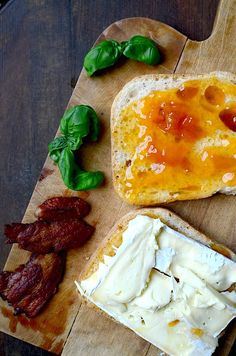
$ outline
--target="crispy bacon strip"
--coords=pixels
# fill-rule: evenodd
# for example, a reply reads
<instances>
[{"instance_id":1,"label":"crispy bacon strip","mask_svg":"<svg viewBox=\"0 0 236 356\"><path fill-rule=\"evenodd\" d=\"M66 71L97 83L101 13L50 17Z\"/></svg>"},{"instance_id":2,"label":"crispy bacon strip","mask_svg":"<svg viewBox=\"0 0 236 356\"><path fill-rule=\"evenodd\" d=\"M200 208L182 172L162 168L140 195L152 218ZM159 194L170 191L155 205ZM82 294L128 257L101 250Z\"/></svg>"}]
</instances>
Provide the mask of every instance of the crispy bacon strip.
<instances>
[{"instance_id":1,"label":"crispy bacon strip","mask_svg":"<svg viewBox=\"0 0 236 356\"><path fill-rule=\"evenodd\" d=\"M57 252L63 250L67 250L72 248L76 248L82 245L90 238L94 231L94 227L81 220L75 219L50 222L36 221L33 223L28 224L18 223L14 223L10 225L5 225L5 234L8 239L6 243L18 243L21 248L33 252L40 254L45 254L51 252Z\"/></svg>"},{"instance_id":2,"label":"crispy bacon strip","mask_svg":"<svg viewBox=\"0 0 236 356\"><path fill-rule=\"evenodd\" d=\"M50 221L57 221L72 218L82 218L86 216L90 211L90 206L87 202L82 199L78 197L55 197L48 199L41 204L36 211L35 215L39 220Z\"/></svg>"},{"instance_id":3,"label":"crispy bacon strip","mask_svg":"<svg viewBox=\"0 0 236 356\"><path fill-rule=\"evenodd\" d=\"M0 273L0 294L3 299L9 301L7 302L14 307L15 314L25 313L27 317L35 317L49 300L57 291L57 287L61 280L64 272L66 259L64 253L57 254L52 252L51 254L41 255L32 255L28 262L25 264L20 266L13 272L4 271Z\"/></svg>"}]
</instances>

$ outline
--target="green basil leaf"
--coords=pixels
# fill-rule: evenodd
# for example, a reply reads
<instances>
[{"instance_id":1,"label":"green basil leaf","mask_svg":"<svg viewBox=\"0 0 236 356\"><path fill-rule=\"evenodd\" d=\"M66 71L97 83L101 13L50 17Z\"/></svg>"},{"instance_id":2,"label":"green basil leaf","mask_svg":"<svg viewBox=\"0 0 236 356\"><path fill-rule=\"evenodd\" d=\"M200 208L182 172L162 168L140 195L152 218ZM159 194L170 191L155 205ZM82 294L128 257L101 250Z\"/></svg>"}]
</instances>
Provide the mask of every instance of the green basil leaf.
<instances>
[{"instance_id":1,"label":"green basil leaf","mask_svg":"<svg viewBox=\"0 0 236 356\"><path fill-rule=\"evenodd\" d=\"M84 67L88 75L91 76L96 72L99 70L107 68L115 64L118 60L122 53L121 50L121 46L117 41L113 40L106 40L101 42L90 50L85 57L84 62Z\"/></svg>"},{"instance_id":2,"label":"green basil leaf","mask_svg":"<svg viewBox=\"0 0 236 356\"><path fill-rule=\"evenodd\" d=\"M71 107L73 108L70 108L66 110L65 111L63 117L61 118L60 125L59 127L62 134L67 135L68 133L68 123L71 117L74 113L75 111L75 107Z\"/></svg>"},{"instance_id":3,"label":"green basil leaf","mask_svg":"<svg viewBox=\"0 0 236 356\"><path fill-rule=\"evenodd\" d=\"M88 137L90 141L95 142L93 141L97 141L100 133L100 122L98 117L95 111L90 106L86 106L88 111L90 122L90 129Z\"/></svg>"},{"instance_id":4,"label":"green basil leaf","mask_svg":"<svg viewBox=\"0 0 236 356\"><path fill-rule=\"evenodd\" d=\"M64 182L67 187L73 190L73 182L72 178L74 175L76 170L76 166L75 162L74 155L70 149L69 148L65 148L61 153L58 165L62 178Z\"/></svg>"},{"instance_id":5,"label":"green basil leaf","mask_svg":"<svg viewBox=\"0 0 236 356\"><path fill-rule=\"evenodd\" d=\"M78 173L75 179L74 186L74 190L80 190L80 191L84 190L88 190L97 188L102 183L104 179L104 175L103 173L99 171L93 172L88 172L84 171L79 173Z\"/></svg>"},{"instance_id":6,"label":"green basil leaf","mask_svg":"<svg viewBox=\"0 0 236 356\"><path fill-rule=\"evenodd\" d=\"M67 139L67 144L68 148L69 148L73 151L74 151L80 148L80 147L82 143L82 139L79 137L68 136Z\"/></svg>"},{"instance_id":7,"label":"green basil leaf","mask_svg":"<svg viewBox=\"0 0 236 356\"><path fill-rule=\"evenodd\" d=\"M75 138L80 138L81 140L81 145L82 143L82 138L87 136L89 133L90 129L89 110L87 106L85 105L79 105L71 108L65 111L65 113L62 118L60 124L60 131L66 136L71 136ZM78 146L77 149L79 148Z\"/></svg>"},{"instance_id":8,"label":"green basil leaf","mask_svg":"<svg viewBox=\"0 0 236 356\"><path fill-rule=\"evenodd\" d=\"M53 141L48 144L48 149L50 158L55 162L58 163L60 156L61 152L67 145L67 141L65 137L61 136L60 137L56 137Z\"/></svg>"},{"instance_id":9,"label":"green basil leaf","mask_svg":"<svg viewBox=\"0 0 236 356\"><path fill-rule=\"evenodd\" d=\"M87 105L80 105L72 108L66 111L61 121L60 125L60 129L63 134L67 136L68 142L68 146L73 150L79 149L79 148L83 142L82 138L88 136L89 140L94 141L98 139L100 131L100 123L97 115L93 108Z\"/></svg>"},{"instance_id":10,"label":"green basil leaf","mask_svg":"<svg viewBox=\"0 0 236 356\"><path fill-rule=\"evenodd\" d=\"M124 55L128 58L143 62L150 65L154 65L160 63L161 60L160 53L155 42L149 38L142 36L138 35L133 37L129 40L124 42L122 42L122 50Z\"/></svg>"},{"instance_id":11,"label":"green basil leaf","mask_svg":"<svg viewBox=\"0 0 236 356\"><path fill-rule=\"evenodd\" d=\"M96 113L90 106L84 105L78 105L66 111L61 120L60 127L63 136L58 137L48 145L50 157L57 163L63 180L67 187L73 190L84 190L93 189L102 183L104 176L102 172L88 172L81 170L77 163L76 164L73 151L78 150L82 144L84 137L88 137L89 140L93 141L97 141L100 131L100 123Z\"/></svg>"},{"instance_id":12,"label":"green basil leaf","mask_svg":"<svg viewBox=\"0 0 236 356\"><path fill-rule=\"evenodd\" d=\"M72 190L86 190L93 189L100 185L104 179L104 176L102 172L88 172L82 171L76 163L73 152L67 147L61 153L58 165L60 171L64 182L67 187Z\"/></svg>"}]
</instances>

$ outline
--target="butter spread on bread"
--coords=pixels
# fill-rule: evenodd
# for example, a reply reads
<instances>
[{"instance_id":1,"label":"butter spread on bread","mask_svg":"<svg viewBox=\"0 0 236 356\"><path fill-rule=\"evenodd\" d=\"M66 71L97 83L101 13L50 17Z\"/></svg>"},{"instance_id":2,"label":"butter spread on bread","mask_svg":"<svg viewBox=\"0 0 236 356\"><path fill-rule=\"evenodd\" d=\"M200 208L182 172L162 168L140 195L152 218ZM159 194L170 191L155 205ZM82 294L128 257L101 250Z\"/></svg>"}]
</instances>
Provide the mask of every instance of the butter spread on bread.
<instances>
[{"instance_id":1,"label":"butter spread on bread","mask_svg":"<svg viewBox=\"0 0 236 356\"><path fill-rule=\"evenodd\" d=\"M210 74L200 75L147 75L138 77L126 84L115 99L112 106L111 116L112 160L114 186L119 195L130 204L149 205L170 201L203 198L218 192L229 194L236 194L236 75L224 72L215 72Z\"/></svg>"},{"instance_id":2,"label":"butter spread on bread","mask_svg":"<svg viewBox=\"0 0 236 356\"><path fill-rule=\"evenodd\" d=\"M171 355L187 356L192 355L212 355L218 343L218 337L228 324L236 315L236 293L233 287L236 282L236 263L231 258L235 258L234 254L228 250L229 258L209 248L212 243L209 239L192 228L178 217L164 209L144 209L128 214L113 230L109 235L104 244L95 254L87 269L76 284L81 294L107 314L159 348Z\"/></svg>"}]
</instances>

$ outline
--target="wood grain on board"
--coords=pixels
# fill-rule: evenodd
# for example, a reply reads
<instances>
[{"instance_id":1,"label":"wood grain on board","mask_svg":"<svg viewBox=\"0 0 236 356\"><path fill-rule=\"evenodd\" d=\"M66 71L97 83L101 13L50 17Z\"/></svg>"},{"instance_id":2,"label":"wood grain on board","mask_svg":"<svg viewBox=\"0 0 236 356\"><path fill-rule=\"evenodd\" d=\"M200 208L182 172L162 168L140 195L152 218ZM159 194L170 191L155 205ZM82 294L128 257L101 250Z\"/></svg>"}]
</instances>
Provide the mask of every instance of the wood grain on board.
<instances>
[{"instance_id":1,"label":"wood grain on board","mask_svg":"<svg viewBox=\"0 0 236 356\"><path fill-rule=\"evenodd\" d=\"M80 301L74 285L74 281L88 258L102 239L113 225L117 218L130 209L123 204L113 190L111 179L110 160L110 138L109 125L110 105L116 93L126 81L141 73L152 73L153 67L127 60L126 62L103 75L92 79L87 77L83 70L69 104L71 106L81 103L91 105L96 111L101 119L103 131L99 142L91 145L82 150L81 154L84 158L85 166L89 169L99 169L105 173L106 179L104 186L88 193L78 193L70 191L64 186L57 168L49 158L46 162L40 180L37 184L24 217L23 222L35 221L34 212L37 206L48 197L59 195L79 195L88 199L92 206L92 210L88 217L87 221L96 227L96 232L91 240L82 248L68 252L66 272L58 292L39 316L31 321L24 317L14 317L6 303L0 301L4 318L0 318L0 329L18 338L56 353L60 353L80 306ZM166 25L146 19L135 19L121 21L113 25L99 38L114 37L120 40L126 39L136 33L142 33L156 39L166 59L163 61L163 65L157 67L156 71L171 73L175 68L187 38ZM11 270L28 259L29 254L25 251L21 250L15 244L11 251L6 264L5 269Z\"/></svg>"},{"instance_id":2,"label":"wood grain on board","mask_svg":"<svg viewBox=\"0 0 236 356\"><path fill-rule=\"evenodd\" d=\"M93 170L102 170L105 174L106 180L103 186L96 190L86 193L76 193L66 189L60 177L57 167L53 165L52 160L47 159L40 180L37 184L24 217L25 222L33 221L35 208L48 197L58 195L77 195L87 199L92 204L92 211L86 220L97 228L92 239L82 249L70 251L68 255L66 273L57 293L39 316L31 321L24 317L14 317L8 305L1 300L0 305L4 317L0 319L0 329L16 337L53 352L60 353L66 340L63 354L67 356L78 355L133 355L137 354L150 356L155 353L156 349L127 329L109 320L83 305L74 287L74 282L89 257L117 219L123 215L132 208L121 201L114 191L111 183L109 118L111 104L116 94L127 81L138 75L150 73L169 73L176 72L203 73L208 71L221 69L235 71L236 67L234 56L234 38L236 34L236 0L222 0L213 33L209 39L203 42L193 42L169 26L153 20L142 18L125 19L113 24L103 32L98 41L107 38L113 38L120 41L124 40L137 33L149 36L156 41L163 55L163 61L161 65L154 67L149 67L144 64L127 60L98 77L90 78L82 71L69 103L69 107L81 103L90 105L97 111L102 123L102 134L99 142L83 148L81 154L84 160L84 167ZM211 237L227 245L235 250L236 242L235 237L236 233L233 222L236 212L236 198L218 195L204 200L170 204L169 206L188 221ZM10 253L5 268L11 270L28 259L28 253L21 250L15 244ZM224 355L228 355L233 342L233 337L228 336Z\"/></svg>"}]
</instances>

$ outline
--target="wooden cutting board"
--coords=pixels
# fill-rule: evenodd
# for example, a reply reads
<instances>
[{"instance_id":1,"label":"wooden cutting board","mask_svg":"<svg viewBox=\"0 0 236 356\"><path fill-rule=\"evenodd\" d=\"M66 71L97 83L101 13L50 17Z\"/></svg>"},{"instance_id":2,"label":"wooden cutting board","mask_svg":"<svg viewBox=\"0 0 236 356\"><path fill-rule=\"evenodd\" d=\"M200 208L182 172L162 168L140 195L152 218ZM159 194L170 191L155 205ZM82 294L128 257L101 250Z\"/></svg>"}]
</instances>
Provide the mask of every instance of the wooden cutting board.
<instances>
[{"instance_id":1,"label":"wooden cutting board","mask_svg":"<svg viewBox=\"0 0 236 356\"><path fill-rule=\"evenodd\" d=\"M119 21L107 28L98 38L97 42L107 38L113 38L121 42L138 33L153 38L157 43L163 55L163 64L153 67L133 61L127 60L99 77L90 78L82 71L68 105L87 104L93 106L102 121L102 133L100 141L82 149L81 155L84 159L84 167L93 170L102 170L106 177L105 184L98 189L88 192L73 192L65 188L57 168L49 158L46 161L24 217L23 222L35 221L34 212L38 205L50 196L79 196L88 200L92 207L92 211L86 220L96 227L96 232L91 240L83 248L68 253L66 272L58 292L39 316L31 320L23 316L14 317L11 308L4 302L0 300L0 330L35 345L58 354L64 349L63 356L114 355L130 356L135 355L157 355L157 349L127 329L109 320L82 304L75 288L74 281L94 250L117 220L133 208L122 202L113 190L111 178L109 117L111 104L115 96L125 83L136 76L149 73L203 73L216 70L220 70L236 72L236 48L235 44L236 30L236 0L222 0L219 7L212 35L203 42L192 41L172 28L160 22L144 18L132 18ZM204 200L172 203L167 206L209 236L225 244L235 251L236 247L236 197L217 195ZM14 245L9 255L5 269L12 270L28 259L29 254ZM228 355L233 343L236 330L234 322L224 341L219 355Z\"/></svg>"}]
</instances>

